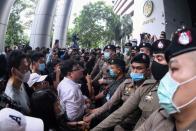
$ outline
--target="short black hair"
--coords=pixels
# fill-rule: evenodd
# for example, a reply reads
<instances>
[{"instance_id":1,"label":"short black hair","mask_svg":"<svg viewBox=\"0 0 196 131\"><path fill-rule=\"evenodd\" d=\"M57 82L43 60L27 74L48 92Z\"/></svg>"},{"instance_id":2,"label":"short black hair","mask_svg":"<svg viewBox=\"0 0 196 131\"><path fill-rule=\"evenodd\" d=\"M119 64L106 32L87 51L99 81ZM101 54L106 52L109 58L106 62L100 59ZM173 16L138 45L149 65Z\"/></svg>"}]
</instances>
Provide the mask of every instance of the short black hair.
<instances>
[{"instance_id":1,"label":"short black hair","mask_svg":"<svg viewBox=\"0 0 196 131\"><path fill-rule=\"evenodd\" d=\"M8 58L8 65L10 70L12 67L13 67L18 69L20 65L22 60L27 57L26 56L23 52L22 52L18 50L13 50L15 51L12 51Z\"/></svg>"},{"instance_id":2,"label":"short black hair","mask_svg":"<svg viewBox=\"0 0 196 131\"><path fill-rule=\"evenodd\" d=\"M7 60L4 54L1 54L0 57L0 77L4 77L2 76L6 75L7 67Z\"/></svg>"},{"instance_id":3,"label":"short black hair","mask_svg":"<svg viewBox=\"0 0 196 131\"><path fill-rule=\"evenodd\" d=\"M80 65L80 63L76 61L75 61L72 59L67 59L69 60L65 60L62 64L61 68L61 72L63 76L67 76L69 71L70 73L72 71L74 66L79 65Z\"/></svg>"},{"instance_id":4,"label":"short black hair","mask_svg":"<svg viewBox=\"0 0 196 131\"><path fill-rule=\"evenodd\" d=\"M31 103L31 107L32 115L35 117L41 118L43 120L44 124L44 129L47 130L50 128L58 128L57 126L58 124L56 118L54 107L55 103L57 100L57 96L51 89L45 88L47 89L41 89L37 91L35 91L32 95L31 100L30 98Z\"/></svg>"},{"instance_id":5,"label":"short black hair","mask_svg":"<svg viewBox=\"0 0 196 131\"><path fill-rule=\"evenodd\" d=\"M41 52L33 52L31 56L31 61L34 62L38 62L38 61L41 57L45 57L44 56Z\"/></svg>"}]
</instances>

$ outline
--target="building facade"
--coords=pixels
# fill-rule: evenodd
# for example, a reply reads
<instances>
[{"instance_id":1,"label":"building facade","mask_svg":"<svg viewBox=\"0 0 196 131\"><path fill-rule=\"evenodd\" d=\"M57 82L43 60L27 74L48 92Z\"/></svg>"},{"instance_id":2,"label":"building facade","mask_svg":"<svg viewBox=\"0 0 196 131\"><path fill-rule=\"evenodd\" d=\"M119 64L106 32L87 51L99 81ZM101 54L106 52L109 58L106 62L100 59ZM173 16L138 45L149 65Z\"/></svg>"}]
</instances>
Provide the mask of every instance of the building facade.
<instances>
[{"instance_id":1,"label":"building facade","mask_svg":"<svg viewBox=\"0 0 196 131\"><path fill-rule=\"evenodd\" d=\"M186 25L190 27L196 28L196 7L196 1L194 0L114 0L113 3L113 8L114 12L118 15L123 16L126 14L131 14L133 22L133 34L132 32L133 37L139 39L140 37L140 33L147 32L145 33L149 33L152 35L156 35L157 37L159 36L161 31L165 31L167 34L167 38L170 39L171 33L175 31L178 27L182 25Z\"/></svg>"}]
</instances>

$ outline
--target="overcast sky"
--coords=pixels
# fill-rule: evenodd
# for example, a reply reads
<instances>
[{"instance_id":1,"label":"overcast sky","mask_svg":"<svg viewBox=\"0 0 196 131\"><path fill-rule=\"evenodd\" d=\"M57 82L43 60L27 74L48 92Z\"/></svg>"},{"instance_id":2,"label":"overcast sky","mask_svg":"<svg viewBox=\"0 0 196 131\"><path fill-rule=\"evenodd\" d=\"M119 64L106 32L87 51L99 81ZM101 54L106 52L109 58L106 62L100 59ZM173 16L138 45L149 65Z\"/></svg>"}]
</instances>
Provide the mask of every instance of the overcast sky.
<instances>
[{"instance_id":1,"label":"overcast sky","mask_svg":"<svg viewBox=\"0 0 196 131\"><path fill-rule=\"evenodd\" d=\"M93 3L99 1L104 1L107 5L111 5L112 7L112 0L73 0L73 5L70 19L69 26L71 27L74 25L72 23L75 17L74 13L75 14L79 15L79 13L82 9L84 5L86 5L91 2Z\"/></svg>"}]
</instances>

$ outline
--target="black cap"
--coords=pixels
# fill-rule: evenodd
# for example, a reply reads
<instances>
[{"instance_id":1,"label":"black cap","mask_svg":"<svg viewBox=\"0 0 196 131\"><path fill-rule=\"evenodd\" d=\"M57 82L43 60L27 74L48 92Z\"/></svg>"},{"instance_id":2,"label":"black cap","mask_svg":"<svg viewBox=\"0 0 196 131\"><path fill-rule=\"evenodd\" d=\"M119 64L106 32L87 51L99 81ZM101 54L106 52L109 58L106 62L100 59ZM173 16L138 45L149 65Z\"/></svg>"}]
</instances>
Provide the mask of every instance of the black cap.
<instances>
[{"instance_id":1,"label":"black cap","mask_svg":"<svg viewBox=\"0 0 196 131\"><path fill-rule=\"evenodd\" d=\"M191 29L189 29L183 26L183 27L179 29L175 32L173 37L172 40L171 44L167 49L165 53L165 55L167 62L173 57L177 56L181 54L182 54L196 50L196 32Z\"/></svg>"},{"instance_id":2,"label":"black cap","mask_svg":"<svg viewBox=\"0 0 196 131\"><path fill-rule=\"evenodd\" d=\"M152 44L152 49L153 53L157 54L158 53L164 53L166 49L167 49L171 42L170 40L164 39L160 39L156 41Z\"/></svg>"},{"instance_id":3,"label":"black cap","mask_svg":"<svg viewBox=\"0 0 196 131\"><path fill-rule=\"evenodd\" d=\"M116 48L119 48L117 49L122 48L120 46L116 46Z\"/></svg>"},{"instance_id":4,"label":"black cap","mask_svg":"<svg viewBox=\"0 0 196 131\"><path fill-rule=\"evenodd\" d=\"M132 43L129 42L125 44L125 46L132 47Z\"/></svg>"},{"instance_id":5,"label":"black cap","mask_svg":"<svg viewBox=\"0 0 196 131\"><path fill-rule=\"evenodd\" d=\"M139 48L145 47L150 49L150 51L152 47L151 43L143 42L139 45Z\"/></svg>"},{"instance_id":6,"label":"black cap","mask_svg":"<svg viewBox=\"0 0 196 131\"><path fill-rule=\"evenodd\" d=\"M104 47L104 51L107 49L111 49L112 51L116 51L116 49L115 45L108 45Z\"/></svg>"},{"instance_id":7,"label":"black cap","mask_svg":"<svg viewBox=\"0 0 196 131\"><path fill-rule=\"evenodd\" d=\"M163 30L160 35L160 39L166 39L166 34Z\"/></svg>"},{"instance_id":8,"label":"black cap","mask_svg":"<svg viewBox=\"0 0 196 131\"><path fill-rule=\"evenodd\" d=\"M132 49L133 50L139 51L139 47L136 45L137 46L133 46Z\"/></svg>"},{"instance_id":9,"label":"black cap","mask_svg":"<svg viewBox=\"0 0 196 131\"><path fill-rule=\"evenodd\" d=\"M124 73L125 69L125 67L126 65L124 60L120 59L113 59L108 62L112 65L117 65L120 69L121 67L121 69Z\"/></svg>"},{"instance_id":10,"label":"black cap","mask_svg":"<svg viewBox=\"0 0 196 131\"><path fill-rule=\"evenodd\" d=\"M141 53L139 54L132 58L134 59L131 60L131 64L134 62L139 63L143 63L147 65L145 66L149 67L150 63L150 59L149 56L143 53Z\"/></svg>"},{"instance_id":11,"label":"black cap","mask_svg":"<svg viewBox=\"0 0 196 131\"><path fill-rule=\"evenodd\" d=\"M132 46L136 46L137 45L137 41L138 40L135 39L131 40L131 42Z\"/></svg>"}]
</instances>

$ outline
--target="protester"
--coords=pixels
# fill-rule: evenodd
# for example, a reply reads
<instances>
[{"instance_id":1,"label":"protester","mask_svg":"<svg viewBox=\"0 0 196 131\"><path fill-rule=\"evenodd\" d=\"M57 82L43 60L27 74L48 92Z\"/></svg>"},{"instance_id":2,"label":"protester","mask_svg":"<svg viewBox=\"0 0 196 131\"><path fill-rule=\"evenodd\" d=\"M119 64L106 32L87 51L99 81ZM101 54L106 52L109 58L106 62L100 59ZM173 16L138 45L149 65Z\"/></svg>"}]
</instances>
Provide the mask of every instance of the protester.
<instances>
[{"instance_id":1,"label":"protester","mask_svg":"<svg viewBox=\"0 0 196 131\"><path fill-rule=\"evenodd\" d=\"M87 97L83 96L81 90L80 91L80 86L77 82L82 78L84 69L80 65L78 62L71 60L66 60L63 64L61 68L61 71L64 77L62 81L59 84L57 88L59 98L61 102L61 107L62 105L63 110L67 112L68 120L72 121L77 120L81 120L83 116L85 113L85 111L88 107L89 106L85 104Z\"/></svg>"},{"instance_id":2,"label":"protester","mask_svg":"<svg viewBox=\"0 0 196 131\"><path fill-rule=\"evenodd\" d=\"M25 87L24 83L28 82L30 75L30 71L27 69L29 69L28 65L29 65L26 58L25 54L19 51L12 51L8 59L9 70L10 76L6 86L5 93L6 95L10 97L20 105L22 110L22 113L27 114L31 113L30 112L30 108L29 97L26 90L28 90L29 87Z\"/></svg>"}]
</instances>

